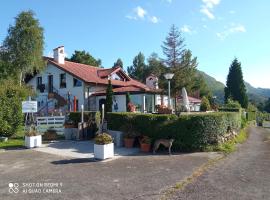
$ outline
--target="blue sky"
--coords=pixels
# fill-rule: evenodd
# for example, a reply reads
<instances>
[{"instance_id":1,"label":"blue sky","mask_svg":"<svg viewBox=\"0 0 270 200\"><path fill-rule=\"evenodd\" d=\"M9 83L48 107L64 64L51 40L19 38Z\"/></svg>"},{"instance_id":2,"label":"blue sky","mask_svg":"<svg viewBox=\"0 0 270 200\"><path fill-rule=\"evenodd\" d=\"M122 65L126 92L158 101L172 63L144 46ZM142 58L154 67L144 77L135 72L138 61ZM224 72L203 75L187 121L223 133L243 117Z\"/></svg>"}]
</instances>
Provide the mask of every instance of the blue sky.
<instances>
[{"instance_id":1,"label":"blue sky","mask_svg":"<svg viewBox=\"0 0 270 200\"><path fill-rule=\"evenodd\" d=\"M0 43L5 38L9 24L14 24L14 17L21 11L30 9L34 11L45 31L45 44L44 55L50 55L55 47L64 45L68 57L72 54L74 50L85 50L90 52L93 56L102 59L103 67L111 67L118 57L122 59L125 67L130 66L134 57L140 50L147 58L153 51L163 58L161 45L173 23L182 31L185 38L186 45L198 59L199 64L198 69L204 71L219 80L225 82L231 62L235 56L241 61L245 80L257 87L270 87L270 39L270 28L269 24L270 14L270 1L264 0L151 0L106 0L91 1L85 0L68 1L60 0L10 0L1 2L0 23Z\"/></svg>"}]
</instances>

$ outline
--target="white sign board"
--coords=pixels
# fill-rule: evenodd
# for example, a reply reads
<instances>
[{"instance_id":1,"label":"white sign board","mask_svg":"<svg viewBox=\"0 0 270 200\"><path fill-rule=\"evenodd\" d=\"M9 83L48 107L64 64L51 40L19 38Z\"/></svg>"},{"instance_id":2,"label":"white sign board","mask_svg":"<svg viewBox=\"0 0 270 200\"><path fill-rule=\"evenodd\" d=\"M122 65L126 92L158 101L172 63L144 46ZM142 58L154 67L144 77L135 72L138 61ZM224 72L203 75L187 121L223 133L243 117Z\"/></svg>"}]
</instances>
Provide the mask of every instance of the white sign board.
<instances>
[{"instance_id":1,"label":"white sign board","mask_svg":"<svg viewBox=\"0 0 270 200\"><path fill-rule=\"evenodd\" d=\"M22 104L22 112L25 113L33 113L37 112L37 101L23 101Z\"/></svg>"}]
</instances>

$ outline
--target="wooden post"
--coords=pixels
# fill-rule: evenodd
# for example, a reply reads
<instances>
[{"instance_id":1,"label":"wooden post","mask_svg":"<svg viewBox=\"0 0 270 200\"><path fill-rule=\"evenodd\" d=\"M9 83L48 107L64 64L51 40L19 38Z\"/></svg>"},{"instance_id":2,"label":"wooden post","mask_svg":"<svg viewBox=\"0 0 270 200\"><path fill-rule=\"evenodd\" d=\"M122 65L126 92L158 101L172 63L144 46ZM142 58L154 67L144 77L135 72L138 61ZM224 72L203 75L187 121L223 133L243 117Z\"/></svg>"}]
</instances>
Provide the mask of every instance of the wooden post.
<instances>
[{"instance_id":1,"label":"wooden post","mask_svg":"<svg viewBox=\"0 0 270 200\"><path fill-rule=\"evenodd\" d=\"M73 105L73 111L76 112L77 111L76 102L76 96L74 96Z\"/></svg>"}]
</instances>

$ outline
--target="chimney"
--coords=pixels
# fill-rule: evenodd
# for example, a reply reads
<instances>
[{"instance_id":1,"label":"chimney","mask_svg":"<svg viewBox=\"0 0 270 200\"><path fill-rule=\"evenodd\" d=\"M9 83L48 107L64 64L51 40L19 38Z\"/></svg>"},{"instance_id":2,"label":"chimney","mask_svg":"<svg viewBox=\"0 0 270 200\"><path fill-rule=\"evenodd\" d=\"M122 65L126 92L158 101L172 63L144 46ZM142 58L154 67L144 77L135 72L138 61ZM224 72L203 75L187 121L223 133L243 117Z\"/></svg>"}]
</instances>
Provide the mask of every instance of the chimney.
<instances>
[{"instance_id":1,"label":"chimney","mask_svg":"<svg viewBox=\"0 0 270 200\"><path fill-rule=\"evenodd\" d=\"M146 84L149 88L154 89L159 89L158 84L158 77L152 74L146 78Z\"/></svg>"},{"instance_id":2,"label":"chimney","mask_svg":"<svg viewBox=\"0 0 270 200\"><path fill-rule=\"evenodd\" d=\"M54 49L53 48L53 53L54 61L55 61L60 64L65 64L65 57L64 46L60 46L58 47Z\"/></svg>"}]
</instances>

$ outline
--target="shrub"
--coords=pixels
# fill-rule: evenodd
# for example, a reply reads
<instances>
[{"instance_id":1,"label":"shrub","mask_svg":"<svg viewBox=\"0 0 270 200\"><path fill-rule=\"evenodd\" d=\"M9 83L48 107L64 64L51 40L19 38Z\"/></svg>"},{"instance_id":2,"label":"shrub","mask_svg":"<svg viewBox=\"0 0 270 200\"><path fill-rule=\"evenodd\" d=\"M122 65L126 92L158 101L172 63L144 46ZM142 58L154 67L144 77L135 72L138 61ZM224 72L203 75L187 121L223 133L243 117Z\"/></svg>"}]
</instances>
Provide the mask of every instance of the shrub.
<instances>
[{"instance_id":1,"label":"shrub","mask_svg":"<svg viewBox=\"0 0 270 200\"><path fill-rule=\"evenodd\" d=\"M93 121L95 122L97 127L99 126L101 119L100 112L95 112L85 111L84 114L84 121L86 122ZM69 116L68 117L68 122L72 121L76 127L77 126L79 125L77 124L81 122L81 112L70 112Z\"/></svg>"},{"instance_id":2,"label":"shrub","mask_svg":"<svg viewBox=\"0 0 270 200\"><path fill-rule=\"evenodd\" d=\"M208 98L204 97L203 97L201 101L200 111L205 111L203 112L210 110L211 108L210 102L209 102Z\"/></svg>"},{"instance_id":3,"label":"shrub","mask_svg":"<svg viewBox=\"0 0 270 200\"><path fill-rule=\"evenodd\" d=\"M56 140L58 136L56 130L52 129L54 128L49 128L43 135L43 139L46 140Z\"/></svg>"},{"instance_id":4,"label":"shrub","mask_svg":"<svg viewBox=\"0 0 270 200\"><path fill-rule=\"evenodd\" d=\"M32 136L37 136L38 135L38 131L37 131L35 126L33 125L31 125L28 131L25 132L25 136L31 137Z\"/></svg>"},{"instance_id":5,"label":"shrub","mask_svg":"<svg viewBox=\"0 0 270 200\"><path fill-rule=\"evenodd\" d=\"M99 134L96 136L94 140L95 140L95 144L102 145L109 144L113 142L113 138L108 134L106 133L103 133Z\"/></svg>"},{"instance_id":6,"label":"shrub","mask_svg":"<svg viewBox=\"0 0 270 200\"><path fill-rule=\"evenodd\" d=\"M199 114L181 115L178 117L175 115L161 115L130 113L108 113L108 128L114 130L119 130L123 123L132 123L134 130L138 131L141 134L150 137L154 141L158 139L168 139L172 138L175 139L173 147L176 150L184 151L203 150L207 145L212 144L216 144L220 141L218 140L227 133L229 127L233 130L239 130L241 127L241 116L239 112L220 112L216 113L207 113Z\"/></svg>"},{"instance_id":7,"label":"shrub","mask_svg":"<svg viewBox=\"0 0 270 200\"><path fill-rule=\"evenodd\" d=\"M23 125L23 120L24 120L22 112L22 101L25 100L28 95L30 95L30 89L24 86L20 86L15 82L11 80L5 80L0 82L0 132L0 136L9 137L17 133L22 125Z\"/></svg>"},{"instance_id":8,"label":"shrub","mask_svg":"<svg viewBox=\"0 0 270 200\"><path fill-rule=\"evenodd\" d=\"M225 108L231 108L240 109L241 107L240 103L237 101L231 100L233 99L228 99L226 105L225 103Z\"/></svg>"}]
</instances>

